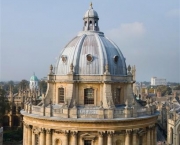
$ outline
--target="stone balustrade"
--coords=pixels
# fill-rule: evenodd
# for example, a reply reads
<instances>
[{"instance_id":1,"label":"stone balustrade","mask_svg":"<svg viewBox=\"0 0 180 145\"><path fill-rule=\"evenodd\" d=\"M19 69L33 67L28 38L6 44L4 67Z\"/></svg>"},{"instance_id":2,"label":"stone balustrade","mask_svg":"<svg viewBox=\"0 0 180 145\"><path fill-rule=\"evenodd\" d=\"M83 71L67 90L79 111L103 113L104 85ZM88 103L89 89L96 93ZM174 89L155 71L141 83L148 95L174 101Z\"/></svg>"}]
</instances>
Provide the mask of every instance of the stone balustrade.
<instances>
[{"instance_id":1,"label":"stone balustrade","mask_svg":"<svg viewBox=\"0 0 180 145\"><path fill-rule=\"evenodd\" d=\"M51 104L45 107L44 105L40 106L36 106L29 103L30 104L26 104L25 109L24 111L30 114L33 114L41 116L55 117L68 118L91 118L102 119L106 118L110 119L117 118L126 118L139 117L144 116L151 115L155 114L156 111L154 109L155 107L153 105L148 107L142 107L138 109L134 109L134 107L128 107L110 108L92 107L91 108L85 107L75 107L71 108L55 105L57 106L51 105Z\"/></svg>"}]
</instances>

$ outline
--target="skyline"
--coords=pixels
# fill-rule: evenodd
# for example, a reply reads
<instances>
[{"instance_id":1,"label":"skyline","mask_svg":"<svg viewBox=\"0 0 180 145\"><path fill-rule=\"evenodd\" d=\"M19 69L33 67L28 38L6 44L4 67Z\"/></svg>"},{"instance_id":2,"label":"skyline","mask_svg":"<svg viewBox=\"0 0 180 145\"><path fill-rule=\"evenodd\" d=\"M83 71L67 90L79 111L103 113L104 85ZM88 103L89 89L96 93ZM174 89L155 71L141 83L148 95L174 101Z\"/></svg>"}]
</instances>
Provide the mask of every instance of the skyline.
<instances>
[{"instance_id":1,"label":"skyline","mask_svg":"<svg viewBox=\"0 0 180 145\"><path fill-rule=\"evenodd\" d=\"M1 0L1 38L0 81L6 81L10 80L19 81L23 79L28 79L35 73L39 79L47 76L50 64L56 65L55 64L59 54L66 44L82 30L83 24L83 16L88 9L90 1L85 0L81 2L77 1L69 2L64 1L60 2L56 0L52 2L46 1L35 1L25 2L21 0L15 2L11 0L9 1ZM179 30L179 20L180 16L179 1L175 0L174 3L167 1L145 2L142 0L138 0L133 3L128 0L119 2L98 1L92 1L94 10L96 10L100 18L99 23L100 31L104 32L106 36L115 42L121 50L126 60L126 65L136 65L136 81L150 81L151 77L155 76L159 78L164 78L169 82L180 82L180 53Z\"/></svg>"}]
</instances>

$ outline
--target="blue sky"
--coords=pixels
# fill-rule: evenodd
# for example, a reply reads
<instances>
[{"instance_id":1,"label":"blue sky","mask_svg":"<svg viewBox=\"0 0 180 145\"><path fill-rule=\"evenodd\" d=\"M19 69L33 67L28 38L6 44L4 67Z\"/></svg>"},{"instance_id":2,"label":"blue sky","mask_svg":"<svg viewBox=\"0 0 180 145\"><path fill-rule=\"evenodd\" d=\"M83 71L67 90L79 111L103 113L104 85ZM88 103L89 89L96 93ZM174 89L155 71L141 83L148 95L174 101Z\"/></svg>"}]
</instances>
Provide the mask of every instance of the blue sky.
<instances>
[{"instance_id":1,"label":"blue sky","mask_svg":"<svg viewBox=\"0 0 180 145\"><path fill-rule=\"evenodd\" d=\"M41 0L1 0L1 20L0 38L1 42L0 57L0 81L29 79L31 75L35 72L38 78L42 78L48 75L50 64L55 64L58 56L61 50L78 32L82 30L83 24L83 16L88 8L91 1L83 0L79 1ZM132 65L136 65L137 73L137 81L150 81L151 76L154 76L167 79L167 81L180 82L180 28L180 7L179 0L172 0L174 1L164 0L153 1L138 0L134 1L130 0L116 0L112 1L106 0L92 0L93 7L98 13L100 19L99 22L100 30L105 33L105 35L114 41L120 48L126 59L126 63Z\"/></svg>"}]
</instances>

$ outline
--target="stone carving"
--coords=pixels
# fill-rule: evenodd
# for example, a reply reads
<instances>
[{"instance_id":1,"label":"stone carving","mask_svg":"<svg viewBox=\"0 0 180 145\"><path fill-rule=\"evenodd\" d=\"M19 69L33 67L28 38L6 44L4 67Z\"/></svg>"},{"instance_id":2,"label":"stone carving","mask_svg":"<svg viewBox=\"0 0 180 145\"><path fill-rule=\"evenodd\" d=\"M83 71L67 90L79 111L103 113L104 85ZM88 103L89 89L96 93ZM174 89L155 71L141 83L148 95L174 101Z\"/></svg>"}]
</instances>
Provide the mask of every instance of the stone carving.
<instances>
[{"instance_id":1,"label":"stone carving","mask_svg":"<svg viewBox=\"0 0 180 145\"><path fill-rule=\"evenodd\" d=\"M108 130L107 132L108 136L111 136L111 138L114 133L114 130Z\"/></svg>"},{"instance_id":2,"label":"stone carving","mask_svg":"<svg viewBox=\"0 0 180 145\"><path fill-rule=\"evenodd\" d=\"M132 133L132 129L126 129L126 134L131 134Z\"/></svg>"},{"instance_id":3,"label":"stone carving","mask_svg":"<svg viewBox=\"0 0 180 145\"><path fill-rule=\"evenodd\" d=\"M33 133L35 134L39 134L40 133L40 129L38 128L33 128Z\"/></svg>"},{"instance_id":4,"label":"stone carving","mask_svg":"<svg viewBox=\"0 0 180 145\"><path fill-rule=\"evenodd\" d=\"M70 132L72 136L76 136L78 132L77 130L74 130L70 131Z\"/></svg>"},{"instance_id":5,"label":"stone carving","mask_svg":"<svg viewBox=\"0 0 180 145\"><path fill-rule=\"evenodd\" d=\"M46 133L51 134L52 133L52 129L46 129Z\"/></svg>"},{"instance_id":6,"label":"stone carving","mask_svg":"<svg viewBox=\"0 0 180 145\"><path fill-rule=\"evenodd\" d=\"M103 137L103 136L105 133L105 131L98 131L99 136L102 137Z\"/></svg>"},{"instance_id":7,"label":"stone carving","mask_svg":"<svg viewBox=\"0 0 180 145\"><path fill-rule=\"evenodd\" d=\"M134 134L137 134L139 130L139 128L134 128L133 131Z\"/></svg>"}]
</instances>

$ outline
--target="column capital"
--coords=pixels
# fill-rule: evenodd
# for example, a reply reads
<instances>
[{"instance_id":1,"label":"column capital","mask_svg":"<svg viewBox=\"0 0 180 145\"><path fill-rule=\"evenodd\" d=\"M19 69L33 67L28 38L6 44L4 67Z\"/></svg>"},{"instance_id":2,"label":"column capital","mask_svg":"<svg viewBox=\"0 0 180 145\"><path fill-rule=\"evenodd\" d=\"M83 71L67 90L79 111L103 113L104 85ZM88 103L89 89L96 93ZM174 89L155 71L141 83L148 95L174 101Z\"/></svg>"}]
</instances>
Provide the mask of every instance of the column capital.
<instances>
[{"instance_id":1,"label":"column capital","mask_svg":"<svg viewBox=\"0 0 180 145\"><path fill-rule=\"evenodd\" d=\"M104 136L102 135L106 132L104 131L98 131L99 136L102 137Z\"/></svg>"},{"instance_id":2,"label":"column capital","mask_svg":"<svg viewBox=\"0 0 180 145\"><path fill-rule=\"evenodd\" d=\"M52 132L52 129L46 129L46 133L49 134L53 133Z\"/></svg>"},{"instance_id":3,"label":"column capital","mask_svg":"<svg viewBox=\"0 0 180 145\"><path fill-rule=\"evenodd\" d=\"M45 133L45 128L40 128L39 132L41 133Z\"/></svg>"},{"instance_id":4,"label":"column capital","mask_svg":"<svg viewBox=\"0 0 180 145\"><path fill-rule=\"evenodd\" d=\"M32 129L32 125L30 125L26 123L24 124L27 129Z\"/></svg>"},{"instance_id":5,"label":"column capital","mask_svg":"<svg viewBox=\"0 0 180 145\"><path fill-rule=\"evenodd\" d=\"M139 130L139 128L134 128L133 130L133 134L137 134Z\"/></svg>"},{"instance_id":6,"label":"column capital","mask_svg":"<svg viewBox=\"0 0 180 145\"><path fill-rule=\"evenodd\" d=\"M133 129L126 129L126 134L131 134L132 130Z\"/></svg>"},{"instance_id":7,"label":"column capital","mask_svg":"<svg viewBox=\"0 0 180 145\"><path fill-rule=\"evenodd\" d=\"M74 136L76 136L78 132L77 130L71 130L70 133Z\"/></svg>"},{"instance_id":8,"label":"column capital","mask_svg":"<svg viewBox=\"0 0 180 145\"><path fill-rule=\"evenodd\" d=\"M115 132L114 130L107 130L107 132L108 136L112 136Z\"/></svg>"},{"instance_id":9,"label":"column capital","mask_svg":"<svg viewBox=\"0 0 180 145\"><path fill-rule=\"evenodd\" d=\"M149 129L153 129L155 126L155 124L150 125L148 127Z\"/></svg>"},{"instance_id":10,"label":"column capital","mask_svg":"<svg viewBox=\"0 0 180 145\"><path fill-rule=\"evenodd\" d=\"M39 128L33 128L33 134L39 134L40 132Z\"/></svg>"}]
</instances>

